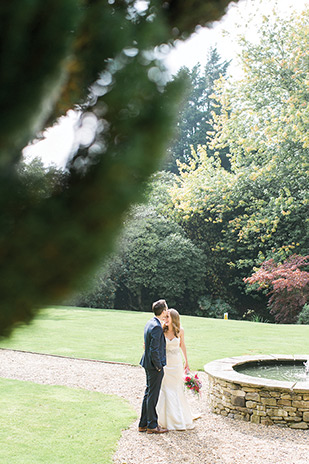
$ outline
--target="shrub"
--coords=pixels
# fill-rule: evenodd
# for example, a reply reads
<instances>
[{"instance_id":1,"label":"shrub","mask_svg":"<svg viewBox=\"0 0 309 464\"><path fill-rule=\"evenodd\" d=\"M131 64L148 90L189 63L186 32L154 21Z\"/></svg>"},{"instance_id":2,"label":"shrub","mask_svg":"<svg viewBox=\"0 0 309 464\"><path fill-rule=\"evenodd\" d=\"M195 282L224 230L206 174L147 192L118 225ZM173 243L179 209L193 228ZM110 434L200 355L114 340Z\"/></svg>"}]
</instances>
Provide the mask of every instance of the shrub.
<instances>
[{"instance_id":1,"label":"shrub","mask_svg":"<svg viewBox=\"0 0 309 464\"><path fill-rule=\"evenodd\" d=\"M88 289L77 294L69 303L75 306L81 307L94 308L113 308L115 299L116 286L112 279L108 276L103 275L99 275L94 278L92 285L88 291Z\"/></svg>"},{"instance_id":2,"label":"shrub","mask_svg":"<svg viewBox=\"0 0 309 464\"><path fill-rule=\"evenodd\" d=\"M305 304L303 308L298 317L297 322L299 324L309 324L309 304Z\"/></svg>"},{"instance_id":3,"label":"shrub","mask_svg":"<svg viewBox=\"0 0 309 464\"><path fill-rule=\"evenodd\" d=\"M308 299L309 293L309 274L306 268L309 264L309 255L306 256L292 255L282 263L276 263L273 259L263 262L261 266L251 277L244 279L245 282L254 285L258 284L257 290L270 290L268 294L270 296L268 304L270 309L270 313L275 315L276 321L280 323L295 323L302 308Z\"/></svg>"},{"instance_id":4,"label":"shrub","mask_svg":"<svg viewBox=\"0 0 309 464\"><path fill-rule=\"evenodd\" d=\"M230 317L234 318L237 314L237 311L234 309L226 302L220 298L215 298L209 295L205 295L200 298L198 302L199 308L195 313L198 316L213 318L224 318L224 313L228 313Z\"/></svg>"}]
</instances>

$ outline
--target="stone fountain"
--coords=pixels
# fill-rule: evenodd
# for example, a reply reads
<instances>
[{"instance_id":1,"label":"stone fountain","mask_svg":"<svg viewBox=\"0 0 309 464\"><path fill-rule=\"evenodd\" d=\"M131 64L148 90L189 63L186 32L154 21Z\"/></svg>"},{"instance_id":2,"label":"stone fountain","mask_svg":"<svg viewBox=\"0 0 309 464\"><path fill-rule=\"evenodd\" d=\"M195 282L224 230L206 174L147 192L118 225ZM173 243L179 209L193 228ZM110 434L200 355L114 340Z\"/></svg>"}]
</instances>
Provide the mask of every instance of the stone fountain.
<instances>
[{"instance_id":1,"label":"stone fountain","mask_svg":"<svg viewBox=\"0 0 309 464\"><path fill-rule=\"evenodd\" d=\"M257 355L249 356L232 357L218 360L206 364L204 368L209 378L209 396L211 408L214 413L236 419L248 421L258 424L269 425L275 425L297 429L309 429L309 362L308 355ZM277 365L302 365L302 376L293 380L276 380L245 374L245 367Z\"/></svg>"}]
</instances>

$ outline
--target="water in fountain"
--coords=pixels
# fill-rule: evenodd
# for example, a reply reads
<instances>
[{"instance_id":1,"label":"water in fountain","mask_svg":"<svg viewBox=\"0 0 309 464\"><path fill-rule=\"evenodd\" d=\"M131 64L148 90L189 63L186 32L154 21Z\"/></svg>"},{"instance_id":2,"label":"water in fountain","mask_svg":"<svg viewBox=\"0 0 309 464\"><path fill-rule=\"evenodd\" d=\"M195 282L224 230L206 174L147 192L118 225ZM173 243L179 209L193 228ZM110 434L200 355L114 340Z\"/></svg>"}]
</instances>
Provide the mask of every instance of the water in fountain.
<instances>
[{"instance_id":1,"label":"water in fountain","mask_svg":"<svg viewBox=\"0 0 309 464\"><path fill-rule=\"evenodd\" d=\"M235 370L243 374L255 377L272 379L273 380L278 380L296 382L304 382L309 381L309 359L305 362L298 363L288 362L243 364L242 366L237 366Z\"/></svg>"}]
</instances>

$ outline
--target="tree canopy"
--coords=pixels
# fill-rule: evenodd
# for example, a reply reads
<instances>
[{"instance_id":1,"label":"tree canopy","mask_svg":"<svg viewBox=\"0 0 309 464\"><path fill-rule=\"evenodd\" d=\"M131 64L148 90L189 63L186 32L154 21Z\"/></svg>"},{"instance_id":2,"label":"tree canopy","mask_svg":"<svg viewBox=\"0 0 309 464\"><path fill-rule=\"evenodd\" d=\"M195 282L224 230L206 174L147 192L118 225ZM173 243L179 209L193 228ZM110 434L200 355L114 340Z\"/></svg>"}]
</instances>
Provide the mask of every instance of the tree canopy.
<instances>
[{"instance_id":1,"label":"tree canopy","mask_svg":"<svg viewBox=\"0 0 309 464\"><path fill-rule=\"evenodd\" d=\"M292 255L281 264L276 263L273 259L264 262L260 268L256 270L252 276L244 280L252 286L258 284L258 290L268 290L270 295L269 304L271 313L275 314L276 321L286 323L295 323L301 311L309 297L309 273L306 268L309 264L309 255L304 257L296 255Z\"/></svg>"},{"instance_id":2,"label":"tree canopy","mask_svg":"<svg viewBox=\"0 0 309 464\"><path fill-rule=\"evenodd\" d=\"M173 140L168 150L166 167L173 172L178 173L177 160L183 163L188 162L191 158L191 149L197 150L198 145L206 144L207 134L212 128L211 122L212 118L212 112L219 113L220 109L220 105L214 103L210 97L213 93L215 85L215 81L226 74L229 62L225 60L222 61L220 56L216 48L210 48L207 53L207 62L202 70L200 63L195 66L191 70L183 66L175 77L175 79L184 78L187 83L186 89L183 100L180 106L180 110L177 117L176 130ZM220 153L223 164L227 169L229 166L229 162L226 157L226 149L222 149Z\"/></svg>"},{"instance_id":3,"label":"tree canopy","mask_svg":"<svg viewBox=\"0 0 309 464\"><path fill-rule=\"evenodd\" d=\"M79 306L104 307L109 301L109 307L120 309L130 309L143 311L149 306L149 302L157 300L163 295L168 302L169 306L175 306L184 314L197 314L199 296L206 294L205 281L206 268L203 252L188 238L180 225L172 221L169 215L165 216L163 210L165 204L167 213L170 206L170 197L168 191L174 180L175 176L168 172L159 172L154 175L145 189L148 200L147 204L135 206L126 218L123 231L118 241L115 252L100 268L94 280L94 284L87 292L83 292L75 297L73 302ZM113 300L109 297L113 293Z\"/></svg>"},{"instance_id":4,"label":"tree canopy","mask_svg":"<svg viewBox=\"0 0 309 464\"><path fill-rule=\"evenodd\" d=\"M257 320L275 320L279 322L295 322L307 298L307 269L301 267L303 287L298 289L299 275L291 255L298 254L298 264L304 261L308 248L308 148L305 141L306 130L291 132L288 126L301 118L300 127L306 127L306 77L308 73L307 46L304 42L303 28L307 25L308 16L300 14L280 23L276 16L265 18L260 29L260 39L253 43L241 38L243 74L238 80L223 76L216 82L210 95L197 67L192 70L192 98L209 93L202 106L217 109L213 113L213 132L204 135L204 142L187 148L185 162L179 164L179 173L159 172L145 188L148 205L140 208L127 224L119 251L103 274L108 287L103 292L103 285L99 285L92 296L92 301L108 296L113 286L116 297L115 306L143 309L149 299L154 298L162 292L183 312L211 317L222 317L224 311L235 317L253 317ZM282 65L274 65L280 59L284 63L289 63L290 74L298 75L297 86L288 85ZM248 283L262 278L268 275L268 292L257 291ZM295 102L297 97L302 109L286 119L288 102ZM228 170L222 165L221 149L226 151L231 162ZM182 127L178 122L184 141L189 138L186 123ZM285 130L288 137L277 137L280 128ZM185 108L184 113L193 116L192 108ZM279 286L274 276L281 272ZM302 42L301 52L295 47ZM284 282L290 287L287 292Z\"/></svg>"},{"instance_id":5,"label":"tree canopy","mask_svg":"<svg viewBox=\"0 0 309 464\"><path fill-rule=\"evenodd\" d=\"M308 33L308 10L281 22L275 17L265 17L259 32L259 39L255 44L243 37L241 41L242 47L241 60L243 72L241 79L233 80L222 77L217 83L213 98L219 102L221 109L219 114L213 113L214 125L210 147L214 152L214 156L210 158L206 146L200 146L190 162L182 165L178 185L172 189L174 216L194 242L206 252L214 294L232 296L244 290L242 278L251 274L253 267L271 258L281 262L293 253L306 254L308 250L308 170L309 164L308 141ZM221 166L218 150L228 148L232 171L228 172Z\"/></svg>"}]
</instances>

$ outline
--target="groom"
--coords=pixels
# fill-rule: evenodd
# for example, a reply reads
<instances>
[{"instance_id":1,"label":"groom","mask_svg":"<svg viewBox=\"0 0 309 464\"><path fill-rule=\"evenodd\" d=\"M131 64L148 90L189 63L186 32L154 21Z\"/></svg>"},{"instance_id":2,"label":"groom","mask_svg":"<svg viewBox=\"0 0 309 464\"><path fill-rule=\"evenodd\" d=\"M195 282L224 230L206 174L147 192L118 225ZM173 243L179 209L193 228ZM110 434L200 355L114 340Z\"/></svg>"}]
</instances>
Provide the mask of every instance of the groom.
<instances>
[{"instance_id":1,"label":"groom","mask_svg":"<svg viewBox=\"0 0 309 464\"><path fill-rule=\"evenodd\" d=\"M166 433L168 430L158 426L156 409L162 381L164 373L163 368L166 364L166 346L165 337L163 333L162 324L167 314L167 305L165 300L161 299L153 303L152 308L155 316L146 324L144 331L144 336L145 350L140 363L145 370L146 374L146 387L142 406L142 410L138 428L139 432L155 433L156 434Z\"/></svg>"}]
</instances>

